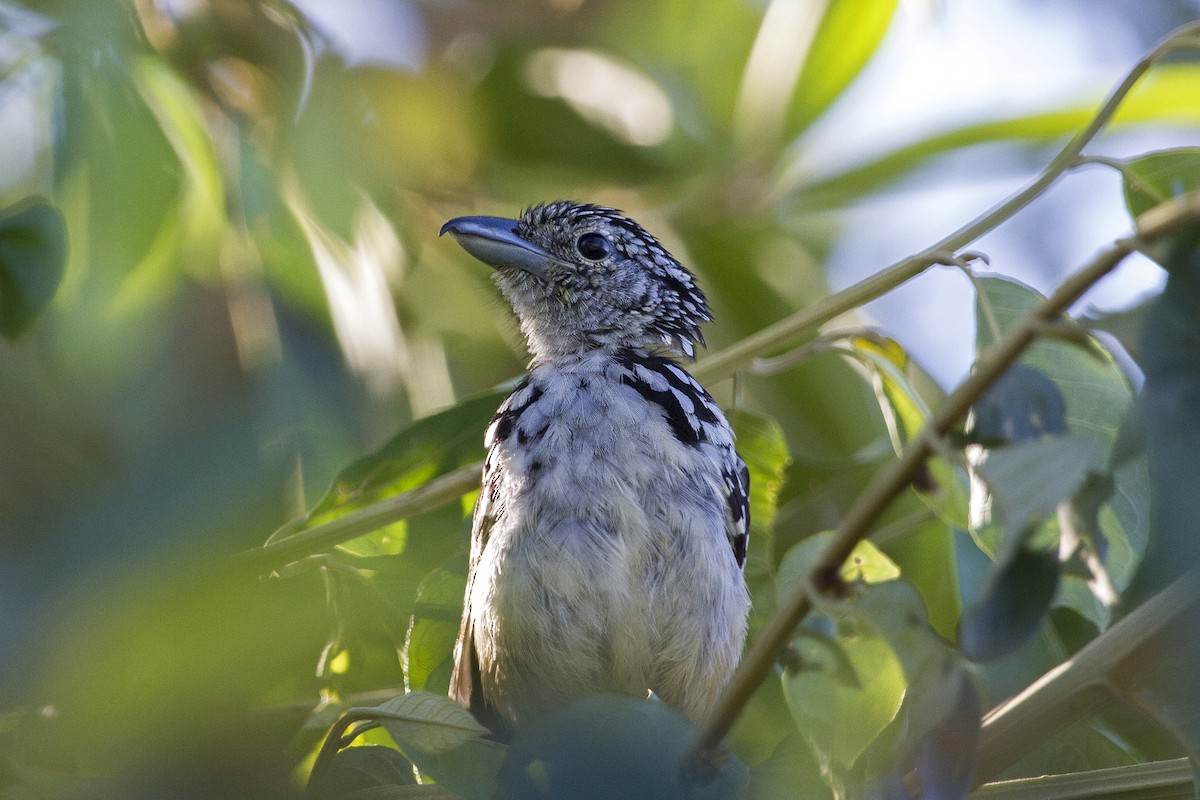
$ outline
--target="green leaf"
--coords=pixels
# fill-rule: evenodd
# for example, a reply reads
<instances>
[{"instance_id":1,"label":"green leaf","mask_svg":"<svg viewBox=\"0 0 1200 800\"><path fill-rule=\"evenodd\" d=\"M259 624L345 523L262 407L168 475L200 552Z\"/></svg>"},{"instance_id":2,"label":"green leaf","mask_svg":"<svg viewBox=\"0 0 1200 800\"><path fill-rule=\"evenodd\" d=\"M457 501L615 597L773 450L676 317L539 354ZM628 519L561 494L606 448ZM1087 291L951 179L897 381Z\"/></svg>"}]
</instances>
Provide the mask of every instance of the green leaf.
<instances>
[{"instance_id":1,"label":"green leaf","mask_svg":"<svg viewBox=\"0 0 1200 800\"><path fill-rule=\"evenodd\" d=\"M1172 256L1166 260L1168 283L1158 301L1147 311L1143 336L1145 382L1139 404L1140 420L1148 456L1151 497L1150 535L1145 556L1126 601L1143 600L1200 560L1200 507L1195 489L1196 452L1200 452L1200 319L1197 314L1200 290L1200 227L1179 233Z\"/></svg>"},{"instance_id":2,"label":"green leaf","mask_svg":"<svg viewBox=\"0 0 1200 800\"><path fill-rule=\"evenodd\" d=\"M1017 503L1017 519L1002 519L1002 527L984 525L985 516L973 516L971 532L983 550L997 556L1002 530L1015 542L1025 536L1019 525L1033 521L1039 506L1043 515L1051 514L1050 495L1059 494L1067 484L1083 478L1086 472L1112 476L1115 492L1097 513L1101 533L1108 547L1104 566L1119 590L1128 584L1141 544L1146 541L1149 522L1149 486L1144 463L1114 464L1114 448L1132 406L1133 392L1125 375L1110 354L1096 340L1088 338L1085 345L1059 340L1038 340L1017 363L1036 370L1052 382L1065 401L1068 438L1059 440L1070 450L1055 456L1051 443L1020 449L992 464L993 479L1002 483L1013 481L1005 492L1008 504ZM983 350L996 338L1015 328L1043 298L1039 293L1018 282L998 276L982 274L977 281L981 291L977 299L977 348ZM1036 537L1038 541L1058 538L1057 521L1051 520ZM1045 458L1061 466L1063 473L1056 476L1038 462ZM1043 475L1046 484L1034 487L1032 475ZM978 493L973 500L979 502L978 512L987 495ZM1089 615L1089 608L1077 608L1081 614ZM1078 464L1070 463L1072 458L1084 459Z\"/></svg>"},{"instance_id":3,"label":"green leaf","mask_svg":"<svg viewBox=\"0 0 1200 800\"><path fill-rule=\"evenodd\" d=\"M834 532L826 531L811 536L792 547L780 562L776 578L779 603L789 596L805 581L828 544L835 536ZM868 539L858 542L839 573L843 580L852 583L860 581L874 583L891 580L899 575L899 570L893 562Z\"/></svg>"},{"instance_id":4,"label":"green leaf","mask_svg":"<svg viewBox=\"0 0 1200 800\"><path fill-rule=\"evenodd\" d=\"M890 408L895 420L894 433L897 452L919 434L932 415L930 409L913 384L906 371L909 365L907 353L894 340L855 336L848 340L850 354L873 372L877 379L875 384L881 405ZM951 527L966 528L968 502L967 479L960 468L941 457L935 456L926 463L933 485L916 492L921 501Z\"/></svg>"},{"instance_id":5,"label":"green leaf","mask_svg":"<svg viewBox=\"0 0 1200 800\"><path fill-rule=\"evenodd\" d=\"M53 205L38 199L30 199L0 212L0 334L9 339L15 339L25 332L52 299L64 274L67 250L66 225L62 213Z\"/></svg>"},{"instance_id":6,"label":"green leaf","mask_svg":"<svg viewBox=\"0 0 1200 800\"><path fill-rule=\"evenodd\" d=\"M1011 652L1029 640L1037 631L1049 610L1060 577L1060 566L1056 554L1020 548L991 572L978 598L962 615L957 639L963 654L975 661L986 661Z\"/></svg>"},{"instance_id":7,"label":"green leaf","mask_svg":"<svg viewBox=\"0 0 1200 800\"><path fill-rule=\"evenodd\" d=\"M1200 189L1200 147L1183 147L1174 149L1153 152L1118 163L1123 176L1125 201L1131 215L1135 218L1155 206L1166 201Z\"/></svg>"},{"instance_id":8,"label":"green leaf","mask_svg":"<svg viewBox=\"0 0 1200 800\"><path fill-rule=\"evenodd\" d=\"M962 797L970 784L981 716L979 694L961 656L931 627L922 597L907 580L899 580L865 586L854 605L888 641L902 664L907 683L904 700L899 714L863 757L856 771L856 780L869 784L887 775L903 776L915 768L922 789L921 796Z\"/></svg>"},{"instance_id":9,"label":"green leaf","mask_svg":"<svg viewBox=\"0 0 1200 800\"><path fill-rule=\"evenodd\" d=\"M803 131L833 103L860 72L875 52L890 24L898 4L895 0L831 0L823 17L796 85L793 101L787 119L786 134L788 139Z\"/></svg>"},{"instance_id":10,"label":"green leaf","mask_svg":"<svg viewBox=\"0 0 1200 800\"><path fill-rule=\"evenodd\" d=\"M484 453L483 438L487 423L512 387L482 393L464 399L449 409L418 420L399 432L374 453L357 460L341 471L327 492L315 506L308 517L313 521L328 515L338 515L421 484L462 464L481 459Z\"/></svg>"},{"instance_id":11,"label":"green leaf","mask_svg":"<svg viewBox=\"0 0 1200 800\"><path fill-rule=\"evenodd\" d=\"M867 621L857 619L843 624L836 641L841 657L819 661L821 651L809 648L803 668L785 670L782 677L786 700L798 728L808 739L821 760L830 764L835 771L847 771L892 720L900 708L907 685L901 663L887 640ZM845 668L843 662L848 663L856 678L856 686L841 677Z\"/></svg>"},{"instance_id":12,"label":"green leaf","mask_svg":"<svg viewBox=\"0 0 1200 800\"><path fill-rule=\"evenodd\" d=\"M411 765L398 750L381 745L351 746L337 753L326 774L322 775L320 780L309 792L319 797L341 797L352 792L383 786L402 786L416 784Z\"/></svg>"},{"instance_id":13,"label":"green leaf","mask_svg":"<svg viewBox=\"0 0 1200 800\"><path fill-rule=\"evenodd\" d=\"M406 752L411 750L434 755L441 754L479 737L487 732L468 711L447 696L418 691L397 696L377 707L380 721L392 737Z\"/></svg>"},{"instance_id":14,"label":"green leaf","mask_svg":"<svg viewBox=\"0 0 1200 800\"><path fill-rule=\"evenodd\" d=\"M1047 437L983 451L974 464L975 474L981 479L973 485L972 508L972 529L976 530L991 523L1002 524L1005 545L1012 546L1025 540L1026 532L1054 513L1060 503L1069 499L1082 486L1097 447L1095 440L1073 435Z\"/></svg>"},{"instance_id":15,"label":"green leaf","mask_svg":"<svg viewBox=\"0 0 1200 800\"><path fill-rule=\"evenodd\" d=\"M767 580L770 573L774 556L774 542L773 527L779 494L784 482L785 472L791 461L789 449L779 424L769 416L739 408L730 418L735 433L737 450L746 463L750 474L750 533L746 571L753 586Z\"/></svg>"},{"instance_id":16,"label":"green leaf","mask_svg":"<svg viewBox=\"0 0 1200 800\"><path fill-rule=\"evenodd\" d=\"M472 739L455 748L439 753L428 753L412 748L404 751L424 776L432 777L437 783L458 795L465 800L492 800L496 795L497 776L508 750L504 745L485 739Z\"/></svg>"},{"instance_id":17,"label":"green leaf","mask_svg":"<svg viewBox=\"0 0 1200 800\"><path fill-rule=\"evenodd\" d=\"M423 689L444 693L448 687L450 663L458 632L464 591L464 579L462 575L445 570L441 570L430 575L421 583L414 612L404 645L403 657L407 684L410 689ZM431 681L439 681L435 687Z\"/></svg>"},{"instance_id":18,"label":"green leaf","mask_svg":"<svg viewBox=\"0 0 1200 800\"><path fill-rule=\"evenodd\" d=\"M1071 136L1091 121L1099 101L1084 101L1070 108L971 124L902 146L884 155L840 173L808 183L791 183L783 188L788 194L783 212L788 217L802 215L815 208L826 210L849 203L859 197L878 192L882 188L919 169L940 155L978 144L994 144L1003 141L1041 143ZM1172 64L1158 66L1122 104L1110 126L1114 130L1149 122L1181 122L1194 124L1200 120L1200 105L1192 101L1200 74L1200 66L1193 64Z\"/></svg>"},{"instance_id":19,"label":"green leaf","mask_svg":"<svg viewBox=\"0 0 1200 800\"><path fill-rule=\"evenodd\" d=\"M822 777L821 768L805 738L798 732L793 731L779 743L769 758L751 768L748 796L751 800L776 800L787 797L804 798L808 800L834 800L834 794Z\"/></svg>"},{"instance_id":20,"label":"green leaf","mask_svg":"<svg viewBox=\"0 0 1200 800\"><path fill-rule=\"evenodd\" d=\"M716 773L689 787L683 784L679 767L695 736L695 729L679 711L658 701L610 693L585 698L560 711L536 719L519 734L510 747L500 775L502 798L578 798L582 800L613 798L669 800L742 797L746 781L746 768L729 753L712 765Z\"/></svg>"}]
</instances>

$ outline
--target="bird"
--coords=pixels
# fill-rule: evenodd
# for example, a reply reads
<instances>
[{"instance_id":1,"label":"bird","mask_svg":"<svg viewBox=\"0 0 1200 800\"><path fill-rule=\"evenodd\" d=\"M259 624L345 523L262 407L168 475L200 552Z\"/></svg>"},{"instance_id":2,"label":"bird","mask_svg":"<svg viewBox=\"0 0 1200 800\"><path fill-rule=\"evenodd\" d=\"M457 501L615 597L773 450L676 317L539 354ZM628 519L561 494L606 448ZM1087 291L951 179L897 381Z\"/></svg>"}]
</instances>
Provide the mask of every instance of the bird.
<instances>
[{"instance_id":1,"label":"bird","mask_svg":"<svg viewBox=\"0 0 1200 800\"><path fill-rule=\"evenodd\" d=\"M493 268L494 281L515 312L531 357L527 372L487 425L481 490L474 510L467 582L449 694L494 732L509 733L586 696L606 691L656 697L698 724L711 712L741 658L751 603L744 576L749 527L749 471L735 448L732 428L714 399L681 365L704 345L700 325L712 319L708 302L693 276L654 236L618 210L598 205L562 200L530 206L518 217L457 216L442 227L466 252Z\"/></svg>"}]
</instances>

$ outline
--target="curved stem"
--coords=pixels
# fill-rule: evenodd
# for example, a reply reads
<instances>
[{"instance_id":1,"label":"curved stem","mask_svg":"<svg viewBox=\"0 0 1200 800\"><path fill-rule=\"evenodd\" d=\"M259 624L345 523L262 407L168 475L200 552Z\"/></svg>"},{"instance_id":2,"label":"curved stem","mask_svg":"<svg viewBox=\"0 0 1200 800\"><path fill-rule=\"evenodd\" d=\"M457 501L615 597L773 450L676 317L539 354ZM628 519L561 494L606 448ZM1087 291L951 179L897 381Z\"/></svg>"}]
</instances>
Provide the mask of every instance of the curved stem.
<instances>
[{"instance_id":1,"label":"curved stem","mask_svg":"<svg viewBox=\"0 0 1200 800\"><path fill-rule=\"evenodd\" d=\"M1010 218L1047 190L1059 177L1074 166L1083 150L1110 121L1120 105L1135 85L1156 62L1176 50L1198 47L1196 37L1200 35L1200 22L1177 28L1137 64L1111 93L1088 125L1074 136L1031 183L920 253L909 257L750 336L698 363L694 371L697 379L713 381L725 379L744 367L754 357L787 345L803 334L816 328L843 313L881 296L942 261L942 254L956 252Z\"/></svg>"}]
</instances>

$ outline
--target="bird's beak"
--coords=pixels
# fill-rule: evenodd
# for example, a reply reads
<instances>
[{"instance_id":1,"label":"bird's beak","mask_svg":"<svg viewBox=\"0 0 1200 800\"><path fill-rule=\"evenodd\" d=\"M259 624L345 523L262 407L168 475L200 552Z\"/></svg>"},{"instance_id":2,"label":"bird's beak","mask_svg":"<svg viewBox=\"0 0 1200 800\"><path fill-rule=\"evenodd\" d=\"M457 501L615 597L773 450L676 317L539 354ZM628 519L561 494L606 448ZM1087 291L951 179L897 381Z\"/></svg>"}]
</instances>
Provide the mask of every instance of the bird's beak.
<instances>
[{"instance_id":1,"label":"bird's beak","mask_svg":"<svg viewBox=\"0 0 1200 800\"><path fill-rule=\"evenodd\" d=\"M514 268L526 271L544 280L547 278L547 269L551 264L566 265L563 261L541 247L516 234L517 220L486 216L465 216L451 219L442 226L439 235L450 233L457 243L471 255L495 269Z\"/></svg>"}]
</instances>

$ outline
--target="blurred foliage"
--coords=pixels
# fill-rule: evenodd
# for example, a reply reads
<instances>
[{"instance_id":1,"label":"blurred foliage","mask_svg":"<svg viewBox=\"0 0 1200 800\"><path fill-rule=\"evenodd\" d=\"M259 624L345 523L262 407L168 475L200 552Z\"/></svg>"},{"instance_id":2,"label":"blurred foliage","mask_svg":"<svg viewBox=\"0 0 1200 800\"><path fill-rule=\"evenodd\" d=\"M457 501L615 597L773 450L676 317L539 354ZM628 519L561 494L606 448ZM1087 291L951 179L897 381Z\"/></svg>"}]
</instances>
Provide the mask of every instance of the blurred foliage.
<instances>
[{"instance_id":1,"label":"blurred foliage","mask_svg":"<svg viewBox=\"0 0 1200 800\"><path fill-rule=\"evenodd\" d=\"M0 798L298 796L339 713L354 705L383 709L405 690L445 694L465 575L471 494L258 574L232 556L267 539L348 517L479 459L485 421L525 359L513 325L479 266L434 235L445 218L466 213L511 213L534 201L573 196L627 209L696 270L721 319L707 335L716 351L829 294L822 266L852 210L905 179L930 181L944 156L972 156L978 144L1034 152L1077 131L1093 114L1092 95L889 143L819 176L802 167L807 137L870 62L903 6L891 0L685 2L510 0L494 3L393 3L407 15L403 59L363 59L287 0L4 0L0 11L0 509ZM1022 360L1040 379L991 396L990 412L1031 435L1025 444L988 437L974 486L958 441L940 447L924 479L889 509L847 576L852 595L818 610L744 712L712 796L905 796L915 780L946 798L968 789L981 708L1020 689L1088 642L1101 642L1114 614L1105 579L1133 605L1197 562L1194 489L1196 238L1181 234L1161 256L1171 275L1164 298L1140 314L1145 455L1118 447L1135 392L1106 347L1068 322ZM783 360L710 387L732 414L752 475L754 524L748 568L758 629L871 477L917 434L944 394L896 342L842 317ZM663 706L605 697L557 716L508 750L469 731L441 748L411 724L351 732L354 745L326 761L313 790L335 796L413 780L412 768L465 796L552 796L578 786L666 796L693 730ZM1104 767L1198 751L1194 698L1176 691L1164 668L1148 672L1132 698L1169 732L1146 726L1143 716L1106 710L1051 738L1029 730L1031 752L1014 774ZM1198 125L1200 63L1184 58L1159 67L1122 103L1115 126ZM1131 215L1197 188L1194 147L1119 161ZM1029 312L1037 293L1002 277L976 277L981 351ZM1048 384L1062 401L1066 430L1029 423L1030 407L1043 414ZM1008 654L971 667L952 645L957 630L971 631L972 655ZM402 712L439 725L452 710L444 699ZM1171 675L1194 666L1194 651L1165 648ZM1133 579L1148 539L1153 559ZM969 515L976 502L1004 515Z\"/></svg>"}]
</instances>

